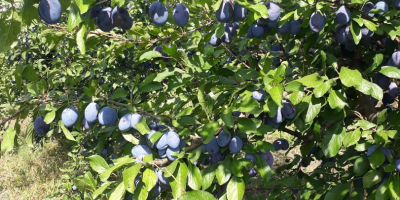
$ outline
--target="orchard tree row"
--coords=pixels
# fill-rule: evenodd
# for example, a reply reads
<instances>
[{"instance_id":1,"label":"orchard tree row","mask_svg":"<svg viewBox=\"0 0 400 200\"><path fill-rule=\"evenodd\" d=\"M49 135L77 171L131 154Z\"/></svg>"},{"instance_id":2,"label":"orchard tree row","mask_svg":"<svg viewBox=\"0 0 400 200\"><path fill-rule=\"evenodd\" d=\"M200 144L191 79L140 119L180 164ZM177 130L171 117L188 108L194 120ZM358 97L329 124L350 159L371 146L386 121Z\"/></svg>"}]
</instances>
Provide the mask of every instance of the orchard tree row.
<instances>
[{"instance_id":1,"label":"orchard tree row","mask_svg":"<svg viewBox=\"0 0 400 200\"><path fill-rule=\"evenodd\" d=\"M0 29L1 73L1 152L5 153L20 145L28 145L35 149L43 140L60 136L69 142L71 159L61 171L65 179L63 199L238 199L400 199L400 113L398 109L400 69L400 27L400 0L369 2L360 0L344 1L291 1L271 2L238 0L168 1L24 0L22 7L11 1L6 11L1 13ZM274 156L279 152L292 156L277 164ZM313 162L322 163L312 172L303 171ZM20 122L26 119L31 121L23 133ZM271 139L274 135L289 135L276 139Z\"/></svg>"}]
</instances>

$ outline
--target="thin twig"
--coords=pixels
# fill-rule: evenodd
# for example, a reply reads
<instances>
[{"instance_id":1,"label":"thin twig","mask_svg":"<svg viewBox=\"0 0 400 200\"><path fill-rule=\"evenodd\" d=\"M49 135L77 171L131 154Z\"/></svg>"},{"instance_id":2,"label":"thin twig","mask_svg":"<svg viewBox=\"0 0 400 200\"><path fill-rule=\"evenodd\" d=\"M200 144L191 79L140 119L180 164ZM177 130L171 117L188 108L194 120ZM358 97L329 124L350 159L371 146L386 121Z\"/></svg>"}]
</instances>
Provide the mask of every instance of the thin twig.
<instances>
[{"instance_id":1,"label":"thin twig","mask_svg":"<svg viewBox=\"0 0 400 200\"><path fill-rule=\"evenodd\" d=\"M279 44L281 49L282 49L284 55L289 64L289 65L292 69L293 67L289 58L289 57L284 50L284 48L281 41L280 40L278 35L276 32L275 37L277 40Z\"/></svg>"},{"instance_id":2,"label":"thin twig","mask_svg":"<svg viewBox=\"0 0 400 200\"><path fill-rule=\"evenodd\" d=\"M31 103L27 103L27 105L25 106L17 112L11 116L3 120L0 124L0 126L2 126L9 121L13 119L19 115L31 105L39 105L45 103L45 102L40 101L42 102Z\"/></svg>"},{"instance_id":3,"label":"thin twig","mask_svg":"<svg viewBox=\"0 0 400 200\"><path fill-rule=\"evenodd\" d=\"M250 67L245 63L241 60L234 54L224 45L226 44L221 44L230 54L236 58L236 60L237 60L241 63L245 65L246 68L250 69Z\"/></svg>"}]
</instances>

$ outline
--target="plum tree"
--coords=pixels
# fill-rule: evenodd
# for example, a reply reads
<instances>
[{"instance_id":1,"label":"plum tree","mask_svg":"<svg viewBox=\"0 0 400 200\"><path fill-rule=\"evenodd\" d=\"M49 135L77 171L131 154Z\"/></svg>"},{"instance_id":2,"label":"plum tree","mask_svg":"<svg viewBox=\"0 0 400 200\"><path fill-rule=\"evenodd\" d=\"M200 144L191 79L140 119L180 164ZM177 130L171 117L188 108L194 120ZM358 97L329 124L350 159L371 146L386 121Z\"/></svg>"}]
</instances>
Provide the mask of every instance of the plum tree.
<instances>
[{"instance_id":1,"label":"plum tree","mask_svg":"<svg viewBox=\"0 0 400 200\"><path fill-rule=\"evenodd\" d=\"M344 5L342 5L336 12L336 22L341 25L344 25L350 22L351 18L351 13L349 9Z\"/></svg>"},{"instance_id":2,"label":"plum tree","mask_svg":"<svg viewBox=\"0 0 400 200\"><path fill-rule=\"evenodd\" d=\"M110 126L114 126L114 125L117 121L117 112L113 108L106 106L107 107L103 107L99 112L98 116L98 120L101 125Z\"/></svg>"},{"instance_id":3,"label":"plum tree","mask_svg":"<svg viewBox=\"0 0 400 200\"><path fill-rule=\"evenodd\" d=\"M115 25L113 19L112 12L112 8L108 7L102 9L97 16L97 20L96 23L99 29L105 32L109 32L113 29Z\"/></svg>"},{"instance_id":4,"label":"plum tree","mask_svg":"<svg viewBox=\"0 0 400 200\"><path fill-rule=\"evenodd\" d=\"M309 21L309 25L310 29L314 32L320 32L324 27L326 23L326 16L324 13L323 15L319 12L314 12L311 16Z\"/></svg>"},{"instance_id":5,"label":"plum tree","mask_svg":"<svg viewBox=\"0 0 400 200\"><path fill-rule=\"evenodd\" d=\"M150 6L149 11L150 18L153 23L157 26L163 27L167 22L168 20L168 11L165 5L162 3L158 1L154 1Z\"/></svg>"},{"instance_id":6,"label":"plum tree","mask_svg":"<svg viewBox=\"0 0 400 200\"><path fill-rule=\"evenodd\" d=\"M115 25L116 26L122 29L127 30L131 29L131 28L133 25L133 20L131 16L128 11L124 8L120 7L115 7L112 11L112 18Z\"/></svg>"},{"instance_id":7,"label":"plum tree","mask_svg":"<svg viewBox=\"0 0 400 200\"><path fill-rule=\"evenodd\" d=\"M89 104L88 105L85 109L85 113L84 116L87 122L89 123L93 123L97 121L98 119L98 111L100 107L97 103L93 102Z\"/></svg>"},{"instance_id":8,"label":"plum tree","mask_svg":"<svg viewBox=\"0 0 400 200\"><path fill-rule=\"evenodd\" d=\"M362 37L360 41L360 44L364 46L369 46L371 42L371 40L374 34L375 33L371 31L367 28L363 28L361 29Z\"/></svg>"},{"instance_id":9,"label":"plum tree","mask_svg":"<svg viewBox=\"0 0 400 200\"><path fill-rule=\"evenodd\" d=\"M234 8L233 1L229 0L222 0L222 1L218 9L215 13L216 19L221 22L229 22L233 16L234 14Z\"/></svg>"},{"instance_id":10,"label":"plum tree","mask_svg":"<svg viewBox=\"0 0 400 200\"><path fill-rule=\"evenodd\" d=\"M41 116L39 116L35 119L34 124L34 129L37 135L38 134L39 136L43 136L47 134L50 130L50 125L45 122L43 117Z\"/></svg>"},{"instance_id":11,"label":"plum tree","mask_svg":"<svg viewBox=\"0 0 400 200\"><path fill-rule=\"evenodd\" d=\"M60 22L61 18L62 10L60 2L57 0L41 0L39 3L38 7L38 11L40 18L44 21L49 24L55 24Z\"/></svg>"},{"instance_id":12,"label":"plum tree","mask_svg":"<svg viewBox=\"0 0 400 200\"><path fill-rule=\"evenodd\" d=\"M72 127L78 120L78 112L74 106L69 106L63 110L61 118L64 125L64 126L68 127Z\"/></svg>"},{"instance_id":13,"label":"plum tree","mask_svg":"<svg viewBox=\"0 0 400 200\"><path fill-rule=\"evenodd\" d=\"M173 15L173 19L176 25L182 27L188 23L189 19L189 9L183 3L179 3L175 9L174 8Z\"/></svg>"}]
</instances>

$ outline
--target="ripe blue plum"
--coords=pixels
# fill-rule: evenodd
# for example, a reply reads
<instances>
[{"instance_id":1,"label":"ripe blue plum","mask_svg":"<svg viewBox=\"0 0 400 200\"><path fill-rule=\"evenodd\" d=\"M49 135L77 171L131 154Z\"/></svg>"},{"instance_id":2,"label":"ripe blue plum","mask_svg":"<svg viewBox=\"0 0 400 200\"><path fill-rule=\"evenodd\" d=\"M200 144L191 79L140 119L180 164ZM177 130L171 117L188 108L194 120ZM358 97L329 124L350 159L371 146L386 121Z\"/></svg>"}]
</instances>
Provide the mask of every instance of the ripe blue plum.
<instances>
[{"instance_id":1,"label":"ripe blue plum","mask_svg":"<svg viewBox=\"0 0 400 200\"><path fill-rule=\"evenodd\" d=\"M400 173L400 159L397 159L395 162L395 166L398 172L399 171Z\"/></svg>"},{"instance_id":2,"label":"ripe blue plum","mask_svg":"<svg viewBox=\"0 0 400 200\"><path fill-rule=\"evenodd\" d=\"M297 20L291 20L289 29L290 33L290 34L295 35L299 33L301 29L300 25L301 25L303 21L301 20L303 19L299 19Z\"/></svg>"},{"instance_id":3,"label":"ripe blue plum","mask_svg":"<svg viewBox=\"0 0 400 200\"><path fill-rule=\"evenodd\" d=\"M182 148L186 147L186 140L181 138L180 140L179 149L184 149Z\"/></svg>"},{"instance_id":4,"label":"ripe blue plum","mask_svg":"<svg viewBox=\"0 0 400 200\"><path fill-rule=\"evenodd\" d=\"M102 154L104 156L106 156L108 154L108 150L107 149L103 149Z\"/></svg>"},{"instance_id":5,"label":"ripe blue plum","mask_svg":"<svg viewBox=\"0 0 400 200\"><path fill-rule=\"evenodd\" d=\"M225 29L225 33L227 33L231 35L231 36L235 36L236 34L236 28L230 23L225 23L224 25Z\"/></svg>"},{"instance_id":6,"label":"ripe blue plum","mask_svg":"<svg viewBox=\"0 0 400 200\"><path fill-rule=\"evenodd\" d=\"M281 10L281 9L277 3L273 2L268 2L265 4L268 10L268 18L272 21L277 21L280 16Z\"/></svg>"},{"instance_id":7,"label":"ripe blue plum","mask_svg":"<svg viewBox=\"0 0 400 200\"><path fill-rule=\"evenodd\" d=\"M380 16L387 12L388 12L389 8L388 4L386 4L388 3L384 1L380 1L375 4L375 9L379 9L383 11L384 12L377 13L378 16Z\"/></svg>"},{"instance_id":8,"label":"ripe blue plum","mask_svg":"<svg viewBox=\"0 0 400 200\"><path fill-rule=\"evenodd\" d=\"M252 94L253 99L255 99L256 101L260 101L259 102L264 100L266 95L265 91L261 90L257 90L259 91L253 91Z\"/></svg>"},{"instance_id":9,"label":"ripe blue plum","mask_svg":"<svg viewBox=\"0 0 400 200\"><path fill-rule=\"evenodd\" d=\"M214 34L213 34L210 40L211 41L209 41L212 46L219 46L222 42L220 38L219 38Z\"/></svg>"},{"instance_id":10,"label":"ripe blue plum","mask_svg":"<svg viewBox=\"0 0 400 200\"><path fill-rule=\"evenodd\" d=\"M272 153L269 151L268 151L264 153L260 153L260 155L269 165L270 166L274 165L273 164L274 159Z\"/></svg>"},{"instance_id":11,"label":"ripe blue plum","mask_svg":"<svg viewBox=\"0 0 400 200\"><path fill-rule=\"evenodd\" d=\"M364 46L369 46L371 42L372 37L374 34L375 33L371 31L367 28L363 28L361 29L362 37L360 41L360 44Z\"/></svg>"},{"instance_id":12,"label":"ripe blue plum","mask_svg":"<svg viewBox=\"0 0 400 200\"><path fill-rule=\"evenodd\" d=\"M238 136L234 136L236 137L233 137L229 145L229 149L231 152L232 153L236 153L240 152L243 147L243 141Z\"/></svg>"},{"instance_id":13,"label":"ripe blue plum","mask_svg":"<svg viewBox=\"0 0 400 200\"><path fill-rule=\"evenodd\" d=\"M281 147L282 150L287 150L289 148L289 144L287 140L285 139L281 139L282 144L281 145L282 149Z\"/></svg>"},{"instance_id":14,"label":"ripe blue plum","mask_svg":"<svg viewBox=\"0 0 400 200\"><path fill-rule=\"evenodd\" d=\"M61 14L62 10L61 9L61 5L59 1L57 0L41 0L39 3L38 7L38 11L40 18L44 21L49 24L54 24L59 23L61 18Z\"/></svg>"},{"instance_id":15,"label":"ripe blue plum","mask_svg":"<svg viewBox=\"0 0 400 200\"><path fill-rule=\"evenodd\" d=\"M362 12L366 14L371 17L375 16L374 15L373 13L369 13L370 10L374 9L375 5L371 2L366 2L362 9Z\"/></svg>"},{"instance_id":16,"label":"ripe blue plum","mask_svg":"<svg viewBox=\"0 0 400 200\"><path fill-rule=\"evenodd\" d=\"M50 128L50 125L44 122L44 118L41 116L39 116L35 119L34 124L34 129L37 135L38 134L39 136L43 136L45 135L49 132Z\"/></svg>"},{"instance_id":17,"label":"ripe blue plum","mask_svg":"<svg viewBox=\"0 0 400 200\"><path fill-rule=\"evenodd\" d=\"M346 26L341 26L337 28L335 34L335 38L337 43L342 44L346 41L347 36L346 31Z\"/></svg>"},{"instance_id":18,"label":"ripe blue plum","mask_svg":"<svg viewBox=\"0 0 400 200\"><path fill-rule=\"evenodd\" d=\"M278 124L283 122L284 118L282 114L282 108L280 107L279 106L276 114L273 118L272 116L272 120L274 123L278 123Z\"/></svg>"},{"instance_id":19,"label":"ripe blue plum","mask_svg":"<svg viewBox=\"0 0 400 200\"><path fill-rule=\"evenodd\" d=\"M82 155L86 154L87 150L86 148L82 150L81 155Z\"/></svg>"},{"instance_id":20,"label":"ripe blue plum","mask_svg":"<svg viewBox=\"0 0 400 200\"><path fill-rule=\"evenodd\" d=\"M162 150L158 150L158 155L159 153L160 158L166 158L167 157L166 152L167 149L160 149Z\"/></svg>"},{"instance_id":21,"label":"ripe blue plum","mask_svg":"<svg viewBox=\"0 0 400 200\"><path fill-rule=\"evenodd\" d=\"M83 128L87 130L91 130L93 127L92 123L90 123L87 121L85 117L83 117L82 122L82 124Z\"/></svg>"},{"instance_id":22,"label":"ripe blue plum","mask_svg":"<svg viewBox=\"0 0 400 200\"><path fill-rule=\"evenodd\" d=\"M388 93L384 93L383 98L382 100L383 104L392 104L395 100L395 98L394 98Z\"/></svg>"},{"instance_id":23,"label":"ripe blue plum","mask_svg":"<svg viewBox=\"0 0 400 200\"><path fill-rule=\"evenodd\" d=\"M296 114L296 109L295 107L289 99L284 99L286 100L282 100L283 108L281 110L282 116L286 119L292 119L296 116L297 112Z\"/></svg>"},{"instance_id":24,"label":"ripe blue plum","mask_svg":"<svg viewBox=\"0 0 400 200\"><path fill-rule=\"evenodd\" d=\"M238 22L234 22L233 25L234 29L236 30L240 28L240 26Z\"/></svg>"},{"instance_id":25,"label":"ripe blue plum","mask_svg":"<svg viewBox=\"0 0 400 200\"><path fill-rule=\"evenodd\" d=\"M217 141L216 137L213 137L213 138L210 142L206 144L206 149L209 154L213 154L218 152L219 150L220 149L218 144Z\"/></svg>"},{"instance_id":26,"label":"ripe blue plum","mask_svg":"<svg viewBox=\"0 0 400 200\"><path fill-rule=\"evenodd\" d=\"M224 146L228 145L231 140L231 134L229 132L225 132L223 129L218 136L217 138L217 142L220 147L224 147Z\"/></svg>"},{"instance_id":27,"label":"ripe blue plum","mask_svg":"<svg viewBox=\"0 0 400 200\"><path fill-rule=\"evenodd\" d=\"M169 147L170 148L171 148L175 149L179 147L180 141L179 135L175 132L174 131L170 131L166 133L167 135L167 143Z\"/></svg>"},{"instance_id":28,"label":"ripe blue plum","mask_svg":"<svg viewBox=\"0 0 400 200\"><path fill-rule=\"evenodd\" d=\"M106 106L107 107L103 107L99 112L98 117L99 122L101 125L110 126L114 126L117 120L117 113L113 108Z\"/></svg>"},{"instance_id":29,"label":"ripe blue plum","mask_svg":"<svg viewBox=\"0 0 400 200\"><path fill-rule=\"evenodd\" d=\"M247 154L246 152L245 157L247 159L253 160L252 161L254 164L256 160L256 159L255 155L251 154Z\"/></svg>"},{"instance_id":30,"label":"ripe blue plum","mask_svg":"<svg viewBox=\"0 0 400 200\"><path fill-rule=\"evenodd\" d=\"M168 136L167 132L163 134L156 143L156 148L160 150L165 149L169 148L168 147Z\"/></svg>"},{"instance_id":31,"label":"ripe blue plum","mask_svg":"<svg viewBox=\"0 0 400 200\"><path fill-rule=\"evenodd\" d=\"M227 22L232 18L234 14L234 10L233 1L231 0L223 0L219 8L215 13L216 19L221 22Z\"/></svg>"},{"instance_id":32,"label":"ripe blue plum","mask_svg":"<svg viewBox=\"0 0 400 200\"><path fill-rule=\"evenodd\" d=\"M113 20L112 13L111 15L112 9L109 7L105 8L103 8L99 13L97 17L97 19L96 23L99 29L105 32L109 32L113 29L115 25Z\"/></svg>"},{"instance_id":33,"label":"ripe blue plum","mask_svg":"<svg viewBox=\"0 0 400 200\"><path fill-rule=\"evenodd\" d=\"M397 98L395 97L399 96L399 89L396 83L395 82L391 82L388 88L390 96L393 98Z\"/></svg>"},{"instance_id":34,"label":"ripe blue plum","mask_svg":"<svg viewBox=\"0 0 400 200\"><path fill-rule=\"evenodd\" d=\"M257 174L257 170L256 172L255 168L251 168L249 171L249 176L252 177L256 176Z\"/></svg>"},{"instance_id":35,"label":"ripe blue plum","mask_svg":"<svg viewBox=\"0 0 400 200\"><path fill-rule=\"evenodd\" d=\"M382 89L386 90L389 86L390 82L389 84L389 78L386 76L380 73L379 73L375 76L376 82L376 84L382 88Z\"/></svg>"},{"instance_id":36,"label":"ripe blue plum","mask_svg":"<svg viewBox=\"0 0 400 200\"><path fill-rule=\"evenodd\" d=\"M344 44L345 49L349 52L353 52L355 51L357 46L356 45L354 42L355 41L346 41Z\"/></svg>"},{"instance_id":37,"label":"ripe blue plum","mask_svg":"<svg viewBox=\"0 0 400 200\"><path fill-rule=\"evenodd\" d=\"M78 117L78 112L74 106L69 106L63 110L61 118L64 125L64 126L68 127L72 127L77 121L79 116Z\"/></svg>"},{"instance_id":38,"label":"ripe blue plum","mask_svg":"<svg viewBox=\"0 0 400 200\"><path fill-rule=\"evenodd\" d=\"M210 161L212 165L213 164L220 162L222 159L222 153L220 152L216 152L218 153L213 154L209 157L211 157Z\"/></svg>"},{"instance_id":39,"label":"ripe blue plum","mask_svg":"<svg viewBox=\"0 0 400 200\"><path fill-rule=\"evenodd\" d=\"M90 8L90 19L92 19L97 18L97 17L99 13L102 9L100 4L96 5L94 7Z\"/></svg>"},{"instance_id":40,"label":"ripe blue plum","mask_svg":"<svg viewBox=\"0 0 400 200\"><path fill-rule=\"evenodd\" d=\"M393 6L396 10L400 10L400 0L393 0Z\"/></svg>"},{"instance_id":41,"label":"ripe blue plum","mask_svg":"<svg viewBox=\"0 0 400 200\"><path fill-rule=\"evenodd\" d=\"M125 132L130 130L132 128L131 124L131 120L132 114L128 113L129 114L126 114L122 117L121 118L119 122L118 127L121 132Z\"/></svg>"},{"instance_id":42,"label":"ripe blue plum","mask_svg":"<svg viewBox=\"0 0 400 200\"><path fill-rule=\"evenodd\" d=\"M171 161L173 161L177 159L177 157L171 154L174 153L180 153L180 149L178 148L174 148L168 147L166 151L167 158Z\"/></svg>"},{"instance_id":43,"label":"ripe blue plum","mask_svg":"<svg viewBox=\"0 0 400 200\"><path fill-rule=\"evenodd\" d=\"M267 26L271 29L276 28L278 26L278 22L276 21L272 21L270 20L267 24Z\"/></svg>"},{"instance_id":44,"label":"ripe blue plum","mask_svg":"<svg viewBox=\"0 0 400 200\"><path fill-rule=\"evenodd\" d=\"M318 12L314 12L311 16L309 22L309 26L312 31L317 33L321 31L324 27L326 23L326 16L324 13L322 16L322 14Z\"/></svg>"},{"instance_id":45,"label":"ripe blue plum","mask_svg":"<svg viewBox=\"0 0 400 200\"><path fill-rule=\"evenodd\" d=\"M96 103L93 102L89 104L85 109L85 117L87 121L87 122L92 123L96 122L98 118L98 109L101 107Z\"/></svg>"},{"instance_id":46,"label":"ripe blue plum","mask_svg":"<svg viewBox=\"0 0 400 200\"><path fill-rule=\"evenodd\" d=\"M275 151L278 151L282 149L282 141L279 139L278 139L274 141L273 144Z\"/></svg>"},{"instance_id":47,"label":"ripe blue plum","mask_svg":"<svg viewBox=\"0 0 400 200\"><path fill-rule=\"evenodd\" d=\"M282 50L279 44L274 44L276 45L271 45L271 51L282 51Z\"/></svg>"},{"instance_id":48,"label":"ripe blue plum","mask_svg":"<svg viewBox=\"0 0 400 200\"><path fill-rule=\"evenodd\" d=\"M111 154L111 159L115 160L116 158L117 160L117 155L115 154Z\"/></svg>"},{"instance_id":49,"label":"ripe blue plum","mask_svg":"<svg viewBox=\"0 0 400 200\"><path fill-rule=\"evenodd\" d=\"M399 68L400 68L400 51L397 51L393 53L391 57L391 58L393 65Z\"/></svg>"},{"instance_id":50,"label":"ripe blue plum","mask_svg":"<svg viewBox=\"0 0 400 200\"><path fill-rule=\"evenodd\" d=\"M271 117L270 118L268 114L265 121L266 126L267 125L275 127L273 128L278 128L280 124L280 123L275 122Z\"/></svg>"},{"instance_id":51,"label":"ripe blue plum","mask_svg":"<svg viewBox=\"0 0 400 200\"><path fill-rule=\"evenodd\" d=\"M239 21L245 19L248 13L248 9L243 6L236 2L235 1L234 8L233 19L237 21Z\"/></svg>"},{"instance_id":52,"label":"ripe blue plum","mask_svg":"<svg viewBox=\"0 0 400 200\"><path fill-rule=\"evenodd\" d=\"M223 36L221 37L221 41L227 44L230 44L232 42L233 36L231 33L232 32L225 32Z\"/></svg>"},{"instance_id":53,"label":"ripe blue plum","mask_svg":"<svg viewBox=\"0 0 400 200\"><path fill-rule=\"evenodd\" d=\"M137 129L135 125L140 121L141 117L141 115L136 113L132 114L130 122L132 128L136 130L137 130Z\"/></svg>"},{"instance_id":54,"label":"ripe blue plum","mask_svg":"<svg viewBox=\"0 0 400 200\"><path fill-rule=\"evenodd\" d=\"M160 184L165 185L169 185L169 179L162 174L164 174L162 170L160 170L156 172L157 179Z\"/></svg>"},{"instance_id":55,"label":"ripe blue plum","mask_svg":"<svg viewBox=\"0 0 400 200\"><path fill-rule=\"evenodd\" d=\"M136 157L140 158L141 161L143 161L144 156L150 155L152 153L150 148L148 146L142 145L137 145L132 148L131 153L134 156L132 157ZM137 160L136 158L136 162L139 162L138 158Z\"/></svg>"},{"instance_id":56,"label":"ripe blue plum","mask_svg":"<svg viewBox=\"0 0 400 200\"><path fill-rule=\"evenodd\" d=\"M133 25L133 20L131 16L128 11L124 8L115 7L112 11L112 13L113 21L116 26L122 28L120 29L129 30Z\"/></svg>"},{"instance_id":57,"label":"ripe blue plum","mask_svg":"<svg viewBox=\"0 0 400 200\"><path fill-rule=\"evenodd\" d=\"M165 5L162 3L158 1L154 1L150 6L149 11L151 21L156 25L160 27L164 26L168 20L168 11Z\"/></svg>"},{"instance_id":58,"label":"ripe blue plum","mask_svg":"<svg viewBox=\"0 0 400 200\"><path fill-rule=\"evenodd\" d=\"M255 24L254 24L250 26L247 33L247 37L250 38L261 38L264 33L264 28L262 26Z\"/></svg>"},{"instance_id":59,"label":"ripe blue plum","mask_svg":"<svg viewBox=\"0 0 400 200\"><path fill-rule=\"evenodd\" d=\"M282 26L278 28L278 32L281 34L286 34L289 30L290 26L290 22L288 21L286 22L282 25Z\"/></svg>"},{"instance_id":60,"label":"ripe blue plum","mask_svg":"<svg viewBox=\"0 0 400 200\"><path fill-rule=\"evenodd\" d=\"M336 22L341 25L345 25L346 24L350 21L351 17L351 13L349 9L344 5L342 5L336 12Z\"/></svg>"},{"instance_id":61,"label":"ripe blue plum","mask_svg":"<svg viewBox=\"0 0 400 200\"><path fill-rule=\"evenodd\" d=\"M234 111L233 110L232 115L236 117L240 116L241 112L239 111Z\"/></svg>"},{"instance_id":62,"label":"ripe blue plum","mask_svg":"<svg viewBox=\"0 0 400 200\"><path fill-rule=\"evenodd\" d=\"M178 3L177 7L174 9L173 14L173 19L175 23L176 24L181 27L182 27L188 23L189 17L189 9L182 3Z\"/></svg>"}]
</instances>

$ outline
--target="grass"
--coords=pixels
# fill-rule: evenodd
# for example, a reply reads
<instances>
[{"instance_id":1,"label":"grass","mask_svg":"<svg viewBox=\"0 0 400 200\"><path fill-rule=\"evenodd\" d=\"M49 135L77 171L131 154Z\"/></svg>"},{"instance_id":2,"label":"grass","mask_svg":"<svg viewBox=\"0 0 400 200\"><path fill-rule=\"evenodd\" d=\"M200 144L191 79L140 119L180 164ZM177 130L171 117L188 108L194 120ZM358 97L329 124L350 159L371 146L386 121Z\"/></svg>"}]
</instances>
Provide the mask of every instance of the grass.
<instances>
[{"instance_id":1,"label":"grass","mask_svg":"<svg viewBox=\"0 0 400 200\"><path fill-rule=\"evenodd\" d=\"M3 155L0 159L0 200L27 199L59 199L62 198L56 194L62 194L62 182L63 184L62 174L59 169L63 167L64 162L69 159L67 155L68 149L67 151L59 141L45 141L43 146L34 150L26 146L20 146L17 151ZM51 196L55 194L57 195L51 198Z\"/></svg>"}]
</instances>

